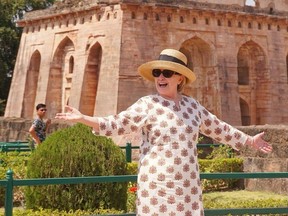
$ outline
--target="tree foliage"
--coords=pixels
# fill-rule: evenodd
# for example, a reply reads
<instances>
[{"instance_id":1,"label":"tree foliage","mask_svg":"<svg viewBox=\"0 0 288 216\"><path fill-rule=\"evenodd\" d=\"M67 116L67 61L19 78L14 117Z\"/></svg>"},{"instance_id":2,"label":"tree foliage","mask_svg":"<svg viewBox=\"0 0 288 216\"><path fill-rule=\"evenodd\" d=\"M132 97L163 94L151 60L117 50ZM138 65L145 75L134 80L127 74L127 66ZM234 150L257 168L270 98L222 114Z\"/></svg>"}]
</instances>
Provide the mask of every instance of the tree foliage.
<instances>
[{"instance_id":1,"label":"tree foliage","mask_svg":"<svg viewBox=\"0 0 288 216\"><path fill-rule=\"evenodd\" d=\"M48 7L53 4L54 0L0 0L0 56L0 99L2 103L0 103L0 116L4 114L3 112L5 105L3 102L7 100L8 95L11 82L17 54L21 36L22 32L22 29L16 26L16 21L23 18L23 15L27 12L34 10L43 9Z\"/></svg>"}]
</instances>

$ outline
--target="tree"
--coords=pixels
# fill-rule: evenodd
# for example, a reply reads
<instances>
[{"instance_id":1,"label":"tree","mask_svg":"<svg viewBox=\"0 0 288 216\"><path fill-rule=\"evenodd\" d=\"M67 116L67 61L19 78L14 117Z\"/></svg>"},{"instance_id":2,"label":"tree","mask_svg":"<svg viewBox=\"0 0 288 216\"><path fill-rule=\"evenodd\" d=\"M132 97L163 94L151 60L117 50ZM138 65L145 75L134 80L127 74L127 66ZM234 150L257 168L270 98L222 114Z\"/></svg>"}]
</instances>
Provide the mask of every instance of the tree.
<instances>
[{"instance_id":1,"label":"tree","mask_svg":"<svg viewBox=\"0 0 288 216\"><path fill-rule=\"evenodd\" d=\"M44 9L52 5L55 0L0 0L0 56L0 112L0 116L4 115L4 110L8 96L9 91L11 82L13 75L13 71L17 55L20 39L22 33L22 29L16 26L16 21L23 18L25 13L33 10Z\"/></svg>"}]
</instances>

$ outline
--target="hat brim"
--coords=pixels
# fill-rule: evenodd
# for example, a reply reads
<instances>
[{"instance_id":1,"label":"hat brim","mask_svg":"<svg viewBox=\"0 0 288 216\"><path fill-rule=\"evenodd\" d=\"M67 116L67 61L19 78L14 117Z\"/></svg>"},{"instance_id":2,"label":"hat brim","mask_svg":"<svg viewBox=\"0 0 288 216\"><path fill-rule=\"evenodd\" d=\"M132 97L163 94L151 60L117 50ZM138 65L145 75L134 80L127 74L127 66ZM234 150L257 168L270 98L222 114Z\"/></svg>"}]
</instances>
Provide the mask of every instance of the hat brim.
<instances>
[{"instance_id":1,"label":"hat brim","mask_svg":"<svg viewBox=\"0 0 288 216\"><path fill-rule=\"evenodd\" d=\"M152 74L152 70L155 69L166 69L174 71L183 75L187 78L187 83L191 83L195 81L196 79L194 72L187 67L183 65L176 63L168 61L158 60L154 60L156 61L152 61L145 63L138 67L138 73L144 78L152 82L154 82L154 78Z\"/></svg>"}]
</instances>

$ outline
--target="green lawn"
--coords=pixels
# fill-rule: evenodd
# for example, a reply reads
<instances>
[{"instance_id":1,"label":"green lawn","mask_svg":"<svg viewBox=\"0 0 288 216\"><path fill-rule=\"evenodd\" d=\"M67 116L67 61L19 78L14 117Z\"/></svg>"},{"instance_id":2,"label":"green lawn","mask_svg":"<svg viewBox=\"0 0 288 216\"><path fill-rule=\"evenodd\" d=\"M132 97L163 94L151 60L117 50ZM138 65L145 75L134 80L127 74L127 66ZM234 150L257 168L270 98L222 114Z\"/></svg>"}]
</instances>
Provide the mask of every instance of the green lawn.
<instances>
[{"instance_id":1,"label":"green lawn","mask_svg":"<svg viewBox=\"0 0 288 216\"><path fill-rule=\"evenodd\" d=\"M220 192L203 193L204 204L204 208L241 208L253 208L284 207L288 207L288 195L282 195L274 194L270 192L255 192L249 191L242 190L238 191Z\"/></svg>"},{"instance_id":2,"label":"green lawn","mask_svg":"<svg viewBox=\"0 0 288 216\"><path fill-rule=\"evenodd\" d=\"M255 207L255 208L278 207L288 207L288 195L282 195L274 194L270 192L255 192L240 190L241 191L218 192L203 193L204 207L208 209L209 208L217 209L218 208L251 208ZM22 216L24 212L24 209L18 207L13 209L15 216L20 215ZM0 211L0 215L4 214L4 210L3 207Z\"/></svg>"}]
</instances>

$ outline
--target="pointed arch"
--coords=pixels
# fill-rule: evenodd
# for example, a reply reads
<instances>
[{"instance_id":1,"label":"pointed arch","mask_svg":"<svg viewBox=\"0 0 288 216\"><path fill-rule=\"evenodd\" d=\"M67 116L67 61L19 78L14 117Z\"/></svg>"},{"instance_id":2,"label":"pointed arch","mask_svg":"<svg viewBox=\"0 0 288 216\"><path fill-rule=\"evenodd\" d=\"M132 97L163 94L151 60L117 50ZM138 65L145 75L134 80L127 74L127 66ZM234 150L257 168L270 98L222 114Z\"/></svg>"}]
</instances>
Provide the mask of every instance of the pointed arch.
<instances>
[{"instance_id":1,"label":"pointed arch","mask_svg":"<svg viewBox=\"0 0 288 216\"><path fill-rule=\"evenodd\" d=\"M286 56L286 78L288 84L288 53Z\"/></svg>"},{"instance_id":2,"label":"pointed arch","mask_svg":"<svg viewBox=\"0 0 288 216\"><path fill-rule=\"evenodd\" d=\"M80 108L79 108L82 113L88 115L94 115L95 112L96 114L96 105L95 107L96 102L97 90L99 77L100 67L101 69L102 53L102 49L101 45L97 42L91 47L89 51L88 58L85 68L84 76L81 94L80 104Z\"/></svg>"},{"instance_id":3,"label":"pointed arch","mask_svg":"<svg viewBox=\"0 0 288 216\"><path fill-rule=\"evenodd\" d=\"M59 44L54 54L50 69L49 75L48 88L46 99L46 103L49 110L50 110L49 115L54 116L58 112L63 112L69 98L70 94L73 73L71 73L71 67L73 70L75 65L71 66L71 61L74 64L74 57L73 57L75 49L74 43L72 41L69 37L65 37ZM71 55L73 60L71 60Z\"/></svg>"},{"instance_id":4,"label":"pointed arch","mask_svg":"<svg viewBox=\"0 0 288 216\"><path fill-rule=\"evenodd\" d=\"M269 79L268 73L267 58L262 48L258 44L251 40L243 44L239 49L237 55L237 65L238 77L239 93L241 98L248 98L249 101L251 101L249 109L250 123L253 124L261 124L265 122L261 120L264 115L265 117L265 110L267 110L268 106L266 102L270 96L269 95L269 86L262 83L268 83ZM242 116L247 114L241 114ZM241 107L241 101L240 104Z\"/></svg>"},{"instance_id":5,"label":"pointed arch","mask_svg":"<svg viewBox=\"0 0 288 216\"><path fill-rule=\"evenodd\" d=\"M241 125L243 126L247 126L251 124L251 119L249 107L248 103L244 100L245 99L240 98L240 102L241 118Z\"/></svg>"},{"instance_id":6,"label":"pointed arch","mask_svg":"<svg viewBox=\"0 0 288 216\"><path fill-rule=\"evenodd\" d=\"M193 85L187 85L184 91L185 94L192 95L211 111L216 114L220 114L220 110L219 90L217 66L212 46L204 40L197 36L195 36L182 43L180 50L187 56L188 60L188 66L196 75L197 79Z\"/></svg>"},{"instance_id":7,"label":"pointed arch","mask_svg":"<svg viewBox=\"0 0 288 216\"><path fill-rule=\"evenodd\" d=\"M32 55L30 59L29 67L27 73L26 78L24 95L23 106L21 117L26 118L32 118L33 116L34 109L35 105L35 100L38 86L38 82L40 69L41 59L41 55L39 51L35 50Z\"/></svg>"}]
</instances>

